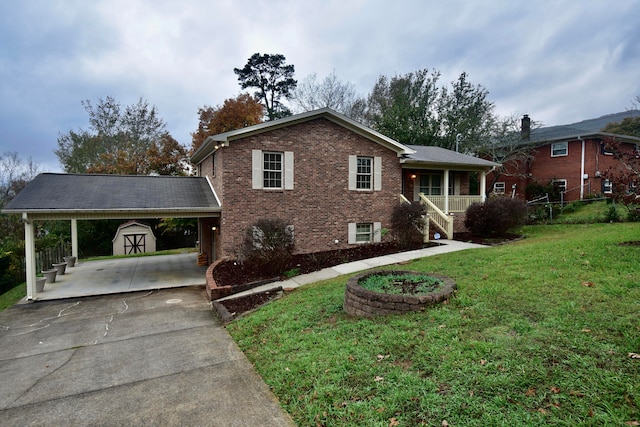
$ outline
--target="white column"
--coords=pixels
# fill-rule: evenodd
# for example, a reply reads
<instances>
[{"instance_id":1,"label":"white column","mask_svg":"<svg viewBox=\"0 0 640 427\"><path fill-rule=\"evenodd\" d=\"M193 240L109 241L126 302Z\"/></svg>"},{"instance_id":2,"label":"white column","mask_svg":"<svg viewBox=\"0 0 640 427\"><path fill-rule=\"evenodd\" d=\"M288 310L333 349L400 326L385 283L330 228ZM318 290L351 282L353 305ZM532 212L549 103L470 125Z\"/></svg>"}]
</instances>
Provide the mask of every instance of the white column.
<instances>
[{"instance_id":1,"label":"white column","mask_svg":"<svg viewBox=\"0 0 640 427\"><path fill-rule=\"evenodd\" d=\"M444 212L445 214L449 214L449 170L445 168L444 173L444 196L445 194L444 201Z\"/></svg>"},{"instance_id":2,"label":"white column","mask_svg":"<svg viewBox=\"0 0 640 427\"><path fill-rule=\"evenodd\" d=\"M36 280L35 244L35 240L34 225L32 220L28 218L27 214L24 212L22 216L25 228L25 253L26 269L27 299L32 301L36 288L35 284Z\"/></svg>"},{"instance_id":3,"label":"white column","mask_svg":"<svg viewBox=\"0 0 640 427\"><path fill-rule=\"evenodd\" d=\"M72 249L72 253L71 255L76 258L76 262L79 261L78 256L78 238L77 219L72 219L71 222L71 237Z\"/></svg>"},{"instance_id":4,"label":"white column","mask_svg":"<svg viewBox=\"0 0 640 427\"><path fill-rule=\"evenodd\" d=\"M480 172L479 180L480 188L480 193L482 202L485 202L486 198L486 170L485 172L484 170Z\"/></svg>"}]
</instances>

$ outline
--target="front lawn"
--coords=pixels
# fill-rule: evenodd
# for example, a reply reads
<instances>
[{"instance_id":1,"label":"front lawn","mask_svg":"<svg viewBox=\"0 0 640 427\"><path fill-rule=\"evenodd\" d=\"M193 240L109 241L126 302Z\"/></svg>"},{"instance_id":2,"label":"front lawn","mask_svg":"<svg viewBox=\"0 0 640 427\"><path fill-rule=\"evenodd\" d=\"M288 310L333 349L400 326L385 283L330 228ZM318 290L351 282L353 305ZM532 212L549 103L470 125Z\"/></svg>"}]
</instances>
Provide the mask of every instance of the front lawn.
<instances>
[{"instance_id":1,"label":"front lawn","mask_svg":"<svg viewBox=\"0 0 640 427\"><path fill-rule=\"evenodd\" d=\"M351 317L342 311L346 276L304 287L228 326L231 334L299 426L365 426L624 425L640 420L640 322L640 246L619 246L618 242L640 240L640 227L637 223L614 224L537 226L523 229L526 239L507 245L429 257L403 265L401 269L439 273L456 279L459 291L449 304L421 313L366 319Z\"/></svg>"}]
</instances>

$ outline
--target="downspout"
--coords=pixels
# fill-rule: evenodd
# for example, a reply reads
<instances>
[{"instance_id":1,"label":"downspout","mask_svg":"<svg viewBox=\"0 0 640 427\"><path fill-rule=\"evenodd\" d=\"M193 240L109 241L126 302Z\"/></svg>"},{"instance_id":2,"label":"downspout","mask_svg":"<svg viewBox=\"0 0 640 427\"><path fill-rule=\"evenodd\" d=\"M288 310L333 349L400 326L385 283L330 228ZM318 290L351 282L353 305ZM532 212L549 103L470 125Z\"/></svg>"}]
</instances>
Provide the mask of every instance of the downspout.
<instances>
[{"instance_id":1,"label":"downspout","mask_svg":"<svg viewBox=\"0 0 640 427\"><path fill-rule=\"evenodd\" d=\"M581 137L578 137L582 144L581 162L580 187L580 200L583 200L584 196L584 187L585 165L585 148L586 144L585 140Z\"/></svg>"}]
</instances>

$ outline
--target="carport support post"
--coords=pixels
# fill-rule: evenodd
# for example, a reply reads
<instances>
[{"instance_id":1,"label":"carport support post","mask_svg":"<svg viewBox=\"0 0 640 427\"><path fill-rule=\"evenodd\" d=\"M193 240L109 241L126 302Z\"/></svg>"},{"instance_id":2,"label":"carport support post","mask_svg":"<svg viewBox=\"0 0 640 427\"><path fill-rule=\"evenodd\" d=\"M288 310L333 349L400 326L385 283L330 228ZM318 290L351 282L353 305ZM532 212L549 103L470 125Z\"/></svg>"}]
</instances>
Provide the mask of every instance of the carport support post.
<instances>
[{"instance_id":1,"label":"carport support post","mask_svg":"<svg viewBox=\"0 0 640 427\"><path fill-rule=\"evenodd\" d=\"M22 217L25 227L25 251L26 271L27 299L32 301L35 291L36 272L35 251L35 239L34 226L33 222L26 213L23 213Z\"/></svg>"},{"instance_id":2,"label":"carport support post","mask_svg":"<svg viewBox=\"0 0 640 427\"><path fill-rule=\"evenodd\" d=\"M480 193L482 202L485 202L486 198L486 173L484 170L480 172L480 177L479 181L480 185Z\"/></svg>"},{"instance_id":3,"label":"carport support post","mask_svg":"<svg viewBox=\"0 0 640 427\"><path fill-rule=\"evenodd\" d=\"M76 258L76 261L78 261L78 238L77 219L71 219L71 227L72 253L71 255Z\"/></svg>"}]
</instances>

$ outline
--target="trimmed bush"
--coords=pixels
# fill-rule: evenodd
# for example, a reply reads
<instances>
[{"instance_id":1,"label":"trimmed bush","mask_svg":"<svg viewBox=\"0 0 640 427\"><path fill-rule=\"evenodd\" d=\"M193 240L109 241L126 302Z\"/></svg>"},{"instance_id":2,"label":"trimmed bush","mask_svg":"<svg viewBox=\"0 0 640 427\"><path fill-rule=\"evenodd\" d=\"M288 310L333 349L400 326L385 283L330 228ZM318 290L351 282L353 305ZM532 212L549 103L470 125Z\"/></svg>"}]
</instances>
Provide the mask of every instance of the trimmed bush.
<instances>
[{"instance_id":1,"label":"trimmed bush","mask_svg":"<svg viewBox=\"0 0 640 427\"><path fill-rule=\"evenodd\" d=\"M426 207L418 201L411 203L404 203L394 206L391 219L391 226L393 234L399 245L404 248L410 248L418 246L422 243L423 239L424 221L424 216L426 213Z\"/></svg>"},{"instance_id":2,"label":"trimmed bush","mask_svg":"<svg viewBox=\"0 0 640 427\"><path fill-rule=\"evenodd\" d=\"M281 274L288 263L295 249L293 229L283 219L260 219L246 230L242 250L242 261L251 263L253 267L269 274L277 275Z\"/></svg>"},{"instance_id":3,"label":"trimmed bush","mask_svg":"<svg viewBox=\"0 0 640 427\"><path fill-rule=\"evenodd\" d=\"M504 197L489 198L483 203L474 203L466 210L465 226L473 235L484 237L500 237L505 235L510 231L519 226L524 225L527 217L526 203L519 199L515 199Z\"/></svg>"}]
</instances>

